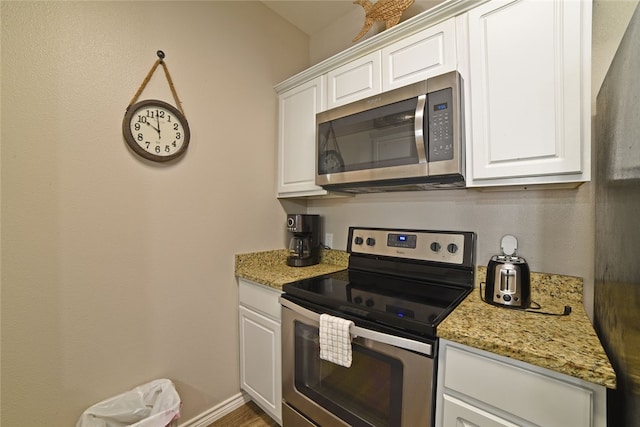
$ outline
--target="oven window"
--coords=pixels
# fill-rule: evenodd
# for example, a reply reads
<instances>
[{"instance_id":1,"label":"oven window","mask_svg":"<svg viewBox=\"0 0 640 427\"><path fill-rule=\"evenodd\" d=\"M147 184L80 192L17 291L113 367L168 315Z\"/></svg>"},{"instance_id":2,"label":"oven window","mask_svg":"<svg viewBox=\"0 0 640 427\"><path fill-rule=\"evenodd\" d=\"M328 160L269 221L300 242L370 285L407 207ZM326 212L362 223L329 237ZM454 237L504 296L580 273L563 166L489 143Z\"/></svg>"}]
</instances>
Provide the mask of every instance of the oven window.
<instances>
[{"instance_id":1,"label":"oven window","mask_svg":"<svg viewBox=\"0 0 640 427\"><path fill-rule=\"evenodd\" d=\"M417 103L417 97L407 100L365 111L361 113L319 124L318 129L318 173L322 175L339 172L374 169L411 164L417 164L419 160L417 152L414 126Z\"/></svg>"},{"instance_id":2,"label":"oven window","mask_svg":"<svg viewBox=\"0 0 640 427\"><path fill-rule=\"evenodd\" d=\"M317 328L295 321L295 385L298 391L353 426L400 426L402 406L402 388L403 364L398 360L354 343L352 365L348 368L319 359L319 337Z\"/></svg>"}]
</instances>

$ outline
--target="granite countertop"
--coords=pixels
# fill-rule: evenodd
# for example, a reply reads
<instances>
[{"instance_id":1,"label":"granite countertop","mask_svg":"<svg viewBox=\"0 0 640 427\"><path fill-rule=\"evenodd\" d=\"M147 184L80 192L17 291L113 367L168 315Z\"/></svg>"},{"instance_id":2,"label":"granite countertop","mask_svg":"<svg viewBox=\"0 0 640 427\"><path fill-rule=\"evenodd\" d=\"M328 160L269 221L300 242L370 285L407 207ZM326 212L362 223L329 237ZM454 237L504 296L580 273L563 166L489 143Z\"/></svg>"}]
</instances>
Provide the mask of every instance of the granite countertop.
<instances>
[{"instance_id":1,"label":"granite countertop","mask_svg":"<svg viewBox=\"0 0 640 427\"><path fill-rule=\"evenodd\" d=\"M566 305L572 306L572 313L568 316L549 316L489 305L480 299L480 283L485 281L486 267L479 266L476 275L476 289L437 327L439 337L545 368L611 388L616 388L616 376L582 304L583 284L582 278L538 273L531 273L532 299L543 307L540 311L561 313ZM235 276L280 290L284 284L347 269L349 253L336 250L322 250L320 264L306 267L291 267L286 265L287 249L235 255Z\"/></svg>"},{"instance_id":2,"label":"granite countertop","mask_svg":"<svg viewBox=\"0 0 640 427\"><path fill-rule=\"evenodd\" d=\"M284 284L347 269L348 264L348 252L336 250L322 250L319 264L305 267L291 267L286 264L288 249L276 250L242 254L236 254L235 259L235 275L276 289L281 290Z\"/></svg>"},{"instance_id":3,"label":"granite countertop","mask_svg":"<svg viewBox=\"0 0 640 427\"><path fill-rule=\"evenodd\" d=\"M532 299L543 307L539 311L561 313L566 305L572 306L572 313L567 316L549 316L489 305L481 300L480 284L485 281L487 267L478 267L476 275L476 289L437 327L439 337L562 373L613 389L616 387L616 376L583 306L582 300L583 282L581 278L537 273L531 273Z\"/></svg>"}]
</instances>

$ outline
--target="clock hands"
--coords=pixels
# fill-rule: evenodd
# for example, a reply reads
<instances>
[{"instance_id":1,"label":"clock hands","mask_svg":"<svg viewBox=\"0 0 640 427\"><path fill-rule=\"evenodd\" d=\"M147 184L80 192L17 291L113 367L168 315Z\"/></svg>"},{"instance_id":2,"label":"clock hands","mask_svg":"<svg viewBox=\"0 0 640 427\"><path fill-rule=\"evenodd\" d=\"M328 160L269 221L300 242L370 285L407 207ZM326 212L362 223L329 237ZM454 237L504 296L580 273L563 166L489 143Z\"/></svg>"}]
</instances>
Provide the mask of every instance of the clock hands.
<instances>
[{"instance_id":1,"label":"clock hands","mask_svg":"<svg viewBox=\"0 0 640 427\"><path fill-rule=\"evenodd\" d=\"M160 130L154 126L152 125L148 122L143 122L145 123L149 126L153 128L153 129L159 133L160 133Z\"/></svg>"},{"instance_id":2,"label":"clock hands","mask_svg":"<svg viewBox=\"0 0 640 427\"><path fill-rule=\"evenodd\" d=\"M181 112L171 105L157 100L145 100L132 105L127 109L123 122L123 135L128 146L137 154L149 160L163 162L172 160L184 154L189 142L189 130L187 122ZM164 127L165 136L164 141L160 139ZM149 132L149 128L156 132L157 136Z\"/></svg>"}]
</instances>

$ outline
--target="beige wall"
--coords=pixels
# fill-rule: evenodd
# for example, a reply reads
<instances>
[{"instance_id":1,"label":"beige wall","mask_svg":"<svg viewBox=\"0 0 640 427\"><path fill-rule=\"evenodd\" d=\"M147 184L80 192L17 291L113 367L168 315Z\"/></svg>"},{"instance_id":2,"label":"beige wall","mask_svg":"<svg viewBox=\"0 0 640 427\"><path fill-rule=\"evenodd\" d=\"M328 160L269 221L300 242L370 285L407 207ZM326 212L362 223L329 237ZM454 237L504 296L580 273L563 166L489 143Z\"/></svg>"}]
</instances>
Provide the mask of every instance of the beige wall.
<instances>
[{"instance_id":1,"label":"beige wall","mask_svg":"<svg viewBox=\"0 0 640 427\"><path fill-rule=\"evenodd\" d=\"M2 2L2 195L2 426L71 426L87 406L153 379L167 377L174 380L183 401L183 422L239 393L237 322L237 293L233 271L234 254L283 247L284 210L275 197L276 96L272 86L308 66L308 37L256 2ZM162 49L191 127L192 138L188 153L175 164L161 165L143 161L126 147L120 130L125 108L156 59L156 49ZM160 67L140 99L159 98L174 103Z\"/></svg>"}]
</instances>

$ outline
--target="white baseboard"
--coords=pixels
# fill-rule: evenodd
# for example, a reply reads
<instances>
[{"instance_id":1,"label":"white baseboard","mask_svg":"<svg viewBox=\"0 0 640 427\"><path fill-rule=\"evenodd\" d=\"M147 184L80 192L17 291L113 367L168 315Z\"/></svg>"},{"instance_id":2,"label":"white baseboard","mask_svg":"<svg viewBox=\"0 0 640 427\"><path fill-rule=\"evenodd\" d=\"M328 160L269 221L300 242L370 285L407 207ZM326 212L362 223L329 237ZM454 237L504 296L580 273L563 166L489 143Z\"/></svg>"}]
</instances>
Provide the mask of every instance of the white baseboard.
<instances>
[{"instance_id":1,"label":"white baseboard","mask_svg":"<svg viewBox=\"0 0 640 427\"><path fill-rule=\"evenodd\" d=\"M237 409L251 400L249 396L243 392L237 394L219 404L191 419L184 422L179 422L179 427L207 427L215 421Z\"/></svg>"}]
</instances>

